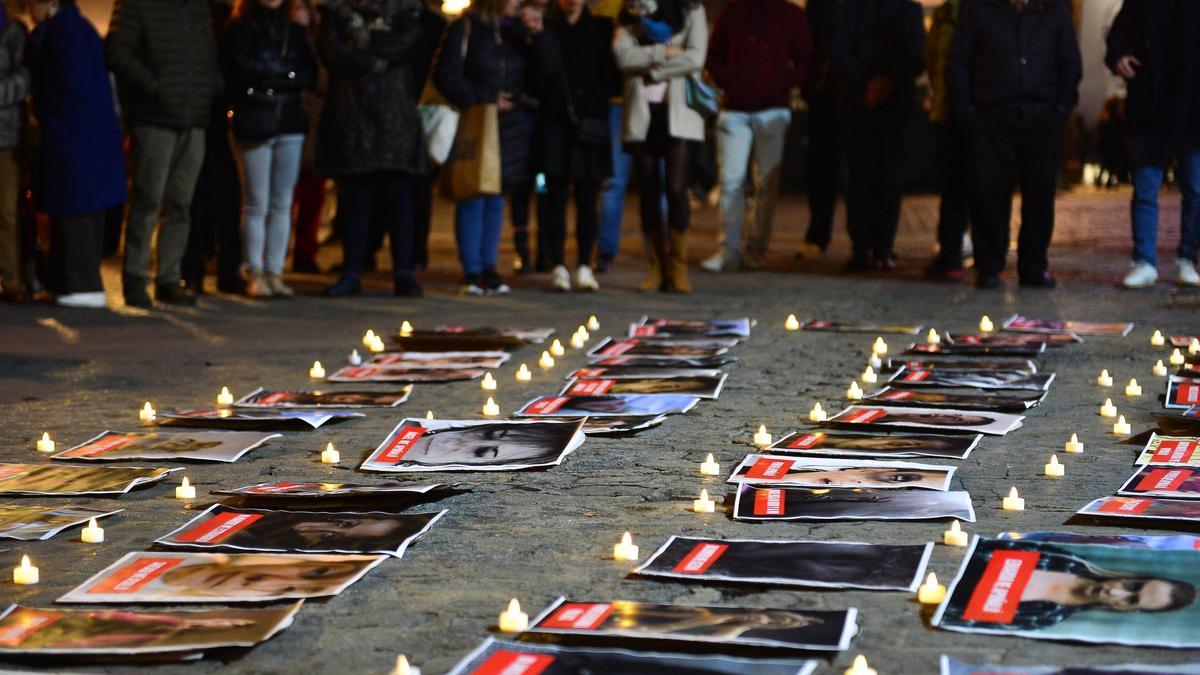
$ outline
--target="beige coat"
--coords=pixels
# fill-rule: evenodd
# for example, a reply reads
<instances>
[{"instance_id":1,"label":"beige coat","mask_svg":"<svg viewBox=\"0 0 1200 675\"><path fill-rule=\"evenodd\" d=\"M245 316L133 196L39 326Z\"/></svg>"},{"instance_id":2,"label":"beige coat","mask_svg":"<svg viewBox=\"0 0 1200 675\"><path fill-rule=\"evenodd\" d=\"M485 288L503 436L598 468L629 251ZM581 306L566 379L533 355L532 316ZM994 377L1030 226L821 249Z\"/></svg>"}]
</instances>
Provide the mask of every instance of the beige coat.
<instances>
[{"instance_id":1,"label":"beige coat","mask_svg":"<svg viewBox=\"0 0 1200 675\"><path fill-rule=\"evenodd\" d=\"M667 107L670 137L703 142L705 134L704 121L700 114L691 109L686 102L686 80L689 75L699 74L703 68L708 50L708 26L704 7L698 4L689 14L682 29L666 43L684 50L668 59L663 44L646 46L639 45L634 37L623 28L617 29L614 42L614 53L618 67L625 76L623 141L628 142L640 142L645 140L650 126L650 105L646 100L643 85L645 79L655 82L668 82L668 91L664 102Z\"/></svg>"}]
</instances>

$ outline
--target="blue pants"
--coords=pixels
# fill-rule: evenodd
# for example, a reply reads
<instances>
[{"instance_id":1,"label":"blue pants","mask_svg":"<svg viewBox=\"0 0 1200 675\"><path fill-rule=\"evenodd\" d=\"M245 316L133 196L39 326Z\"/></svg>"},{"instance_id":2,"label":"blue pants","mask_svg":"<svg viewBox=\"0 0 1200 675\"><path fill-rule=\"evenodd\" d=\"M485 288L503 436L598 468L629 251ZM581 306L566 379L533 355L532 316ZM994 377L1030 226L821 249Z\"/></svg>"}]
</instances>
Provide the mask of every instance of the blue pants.
<instances>
[{"instance_id":1,"label":"blue pants","mask_svg":"<svg viewBox=\"0 0 1200 675\"><path fill-rule=\"evenodd\" d=\"M631 172L632 158L624 149L622 137L623 119L623 107L618 104L610 104L610 132L612 159L612 175L605 184L601 193L600 225L598 240L598 246L601 257L615 258L619 250L624 210L624 203Z\"/></svg>"},{"instance_id":2,"label":"blue pants","mask_svg":"<svg viewBox=\"0 0 1200 675\"><path fill-rule=\"evenodd\" d=\"M1133 167L1132 176L1134 191L1131 207L1133 246L1133 260L1157 265L1156 245L1159 221L1158 198L1165 171L1160 160L1152 158L1148 140L1143 137L1136 136L1132 139L1131 150ZM1192 149L1178 152L1178 181L1181 194L1180 239L1177 254L1178 258L1196 261L1200 242L1200 150Z\"/></svg>"},{"instance_id":3,"label":"blue pants","mask_svg":"<svg viewBox=\"0 0 1200 675\"><path fill-rule=\"evenodd\" d=\"M503 196L489 196L457 203L455 223L456 237L460 260L465 275L471 279L485 270L495 269L497 265L498 252L504 217L505 200Z\"/></svg>"}]
</instances>

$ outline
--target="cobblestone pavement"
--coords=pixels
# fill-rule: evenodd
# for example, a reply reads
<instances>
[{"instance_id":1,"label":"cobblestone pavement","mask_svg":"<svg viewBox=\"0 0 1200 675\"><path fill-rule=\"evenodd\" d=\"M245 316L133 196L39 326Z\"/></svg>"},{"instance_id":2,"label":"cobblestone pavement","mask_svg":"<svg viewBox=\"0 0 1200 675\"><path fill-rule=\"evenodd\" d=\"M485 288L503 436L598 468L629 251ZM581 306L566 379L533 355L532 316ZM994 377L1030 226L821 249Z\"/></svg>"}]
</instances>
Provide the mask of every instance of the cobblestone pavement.
<instances>
[{"instance_id":1,"label":"cobblestone pavement","mask_svg":"<svg viewBox=\"0 0 1200 675\"><path fill-rule=\"evenodd\" d=\"M406 653L429 674L442 672L485 637L509 598L515 595L533 613L557 596L801 608L860 608L862 629L849 652L824 661L819 673L840 673L860 651L883 673L934 673L940 653L973 663L1052 664L1174 663L1196 658L1187 652L1072 644L1003 637L962 635L928 628L928 617L908 594L891 592L774 590L651 581L627 577L630 565L607 560L613 542L627 529L647 554L672 534L904 543L939 540L945 523L745 524L724 514L694 515L686 507L703 486L719 496L730 492L720 479L700 479L696 464L711 451L728 471L750 448L750 433L760 422L779 433L798 427L814 400L834 409L852 376L861 370L873 335L785 334L780 325L788 312L808 317L916 322L944 329L971 330L983 313L1135 321L1138 327L1128 339L1099 339L1048 355L1044 365L1059 374L1044 405L1032 411L1023 429L1003 438L986 438L954 477L954 489L969 489L979 517L969 531L991 535L1007 529L1065 529L1101 533L1120 529L1063 524L1088 499L1112 493L1129 474L1134 450L1116 444L1095 412L1105 395L1091 381L1103 366L1121 383L1136 375L1150 395L1135 401L1117 400L1136 432L1149 427L1161 381L1150 374L1152 361L1166 354L1147 345L1150 331L1200 331L1199 295L1168 288L1129 294L1112 285L1125 265L1127 192L1071 194L1063 199L1053 264L1066 283L1054 292L977 292L967 286L949 288L919 281L934 225L935 200L917 196L906 201L902 269L896 277L845 277L834 273L845 247L841 237L829 260L799 275L790 255L806 217L799 203L787 202L780 217L780 245L769 272L720 276L694 274L697 292L689 297L633 294L639 272L631 254L596 295L558 295L543 291L544 279L517 282L517 292L504 299L461 298L451 294L457 275L448 262L429 274L426 299L398 301L380 292L382 277L362 299L337 301L312 296L276 303L209 295L194 309L91 312L0 306L0 460L37 461L32 442L45 430L63 445L79 443L106 429L131 429L145 399L162 409L206 404L224 384L239 395L259 386L302 388L312 359L338 364L366 329L393 330L406 318L419 327L443 323L548 325L565 334L594 312L604 323L599 335L616 334L644 313L682 317L755 317L760 323L752 338L734 351L738 358L721 399L633 438L594 438L551 471L424 477L472 481L475 490L437 503L451 512L400 561L387 562L335 599L307 602L291 629L233 661L145 667L145 672L386 672L397 653ZM186 470L201 492L274 479L363 480L353 467L403 415L476 418L483 398L476 384L417 385L410 402L396 411L372 411L367 419L308 433L290 433L232 465L192 464ZM28 588L0 581L0 600L44 605L128 551L140 550L211 503L203 497L190 510L170 498L170 485L158 485L112 500L77 500L127 509L106 523L108 543L88 547L71 532L47 542L0 542L0 569L8 569L26 552L41 566L43 584ZM500 371L497 400L507 413L536 394L557 392L564 374L584 361L573 352L554 371L518 386L509 367ZM1062 457L1068 473L1061 481L1039 477L1040 466L1074 431L1088 447L1085 455ZM930 565L942 579L952 578L962 552L937 546ZM1028 501L1024 514L1003 513L998 502L1013 484ZM449 221L440 217L434 255L453 260ZM332 439L347 459L338 468L319 465L316 455ZM298 287L316 289L319 277L296 277ZM525 348L513 361L536 361L534 349ZM711 215L705 214L698 230L711 232ZM711 247L697 243L694 258Z\"/></svg>"}]
</instances>

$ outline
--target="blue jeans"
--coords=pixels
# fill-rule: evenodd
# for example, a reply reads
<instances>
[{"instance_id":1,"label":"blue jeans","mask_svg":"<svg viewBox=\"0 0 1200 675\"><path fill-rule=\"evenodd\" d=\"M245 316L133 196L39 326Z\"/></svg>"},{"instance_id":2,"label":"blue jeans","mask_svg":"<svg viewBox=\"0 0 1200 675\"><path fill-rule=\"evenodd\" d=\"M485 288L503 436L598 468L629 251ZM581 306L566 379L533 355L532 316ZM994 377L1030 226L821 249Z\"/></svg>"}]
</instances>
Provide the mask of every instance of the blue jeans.
<instances>
[{"instance_id":1,"label":"blue jeans","mask_svg":"<svg viewBox=\"0 0 1200 675\"><path fill-rule=\"evenodd\" d=\"M1147 138L1136 136L1131 141L1132 177L1134 192L1131 207L1131 215L1133 242L1133 260L1157 265L1156 247L1159 221L1158 198L1165 170L1159 160L1153 158ZM1196 261L1200 242L1200 148L1178 152L1178 183L1181 194L1180 241L1177 252L1178 258Z\"/></svg>"},{"instance_id":2,"label":"blue jeans","mask_svg":"<svg viewBox=\"0 0 1200 675\"><path fill-rule=\"evenodd\" d=\"M743 251L760 260L766 254L773 224L786 136L791 120L791 111L787 108L773 108L755 112L723 111L717 119L720 165L721 204L724 228L722 240L726 261L739 262ZM745 186L752 167L754 183L754 219L743 248L743 235L747 203Z\"/></svg>"},{"instance_id":3,"label":"blue jeans","mask_svg":"<svg viewBox=\"0 0 1200 675\"><path fill-rule=\"evenodd\" d=\"M605 184L601 193L600 225L598 239L598 246L601 258L615 258L620 248L620 240L623 221L624 203L631 172L632 158L624 149L622 137L623 121L623 106L610 103L610 132L612 159L612 175Z\"/></svg>"},{"instance_id":4,"label":"blue jeans","mask_svg":"<svg viewBox=\"0 0 1200 675\"><path fill-rule=\"evenodd\" d=\"M472 279L485 270L496 269L498 252L504 217L505 200L503 196L489 196L457 203L455 223L456 237L460 260L465 275Z\"/></svg>"},{"instance_id":5,"label":"blue jeans","mask_svg":"<svg viewBox=\"0 0 1200 675\"><path fill-rule=\"evenodd\" d=\"M304 134L279 134L263 141L237 142L242 168L243 190L242 229L244 258L247 269L257 272L282 273L290 239L294 189L299 175L301 155L304 139Z\"/></svg>"}]
</instances>

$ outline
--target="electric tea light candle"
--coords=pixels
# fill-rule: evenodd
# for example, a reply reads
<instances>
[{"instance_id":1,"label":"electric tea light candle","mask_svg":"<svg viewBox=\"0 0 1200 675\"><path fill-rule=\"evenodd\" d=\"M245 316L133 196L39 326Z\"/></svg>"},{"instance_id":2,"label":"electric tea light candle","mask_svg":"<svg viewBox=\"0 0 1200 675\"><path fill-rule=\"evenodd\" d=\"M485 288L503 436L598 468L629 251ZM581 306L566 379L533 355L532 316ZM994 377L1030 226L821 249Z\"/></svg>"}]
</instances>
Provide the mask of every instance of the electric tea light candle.
<instances>
[{"instance_id":1,"label":"electric tea light candle","mask_svg":"<svg viewBox=\"0 0 1200 675\"><path fill-rule=\"evenodd\" d=\"M934 573L930 572L925 581L918 589L918 602L923 605L935 605L940 603L944 600L947 590L945 586L939 583Z\"/></svg>"},{"instance_id":2,"label":"electric tea light candle","mask_svg":"<svg viewBox=\"0 0 1200 675\"><path fill-rule=\"evenodd\" d=\"M816 402L809 414L809 420L813 422L823 422L827 419L827 415L820 402Z\"/></svg>"},{"instance_id":3,"label":"electric tea light candle","mask_svg":"<svg viewBox=\"0 0 1200 675\"><path fill-rule=\"evenodd\" d=\"M175 492L175 499L196 499L196 490L187 477L184 477L180 486L176 487Z\"/></svg>"},{"instance_id":4,"label":"electric tea light candle","mask_svg":"<svg viewBox=\"0 0 1200 675\"><path fill-rule=\"evenodd\" d=\"M855 657L852 667L844 671L844 675L878 675L877 671L869 666L866 657L860 654Z\"/></svg>"},{"instance_id":5,"label":"electric tea light candle","mask_svg":"<svg viewBox=\"0 0 1200 675\"><path fill-rule=\"evenodd\" d=\"M600 324L596 316L594 315L590 315L586 325L589 331L599 330Z\"/></svg>"},{"instance_id":6,"label":"electric tea light candle","mask_svg":"<svg viewBox=\"0 0 1200 675\"><path fill-rule=\"evenodd\" d=\"M877 337L876 341L873 343L872 350L873 354L880 356L886 355L888 352L888 346L882 337Z\"/></svg>"},{"instance_id":7,"label":"electric tea light candle","mask_svg":"<svg viewBox=\"0 0 1200 675\"><path fill-rule=\"evenodd\" d=\"M1052 454L1049 463L1045 465L1044 472L1047 477L1061 477L1065 475L1065 467L1058 460L1056 455Z\"/></svg>"},{"instance_id":8,"label":"electric tea light candle","mask_svg":"<svg viewBox=\"0 0 1200 675\"><path fill-rule=\"evenodd\" d=\"M525 631L528 627L528 615L521 611L521 607L519 602L516 598L512 598L506 610L499 615L498 623L500 632L509 633L516 633Z\"/></svg>"},{"instance_id":9,"label":"electric tea light candle","mask_svg":"<svg viewBox=\"0 0 1200 675\"><path fill-rule=\"evenodd\" d=\"M958 520L952 520L950 529L943 533L943 543L948 546L961 547L967 546L968 542L968 534L962 529Z\"/></svg>"},{"instance_id":10,"label":"electric tea light candle","mask_svg":"<svg viewBox=\"0 0 1200 675\"><path fill-rule=\"evenodd\" d=\"M985 334L990 333L994 331L994 325L991 319L986 315L981 317L979 324L979 328L980 332Z\"/></svg>"},{"instance_id":11,"label":"electric tea light candle","mask_svg":"<svg viewBox=\"0 0 1200 675\"><path fill-rule=\"evenodd\" d=\"M846 393L847 399L854 400L858 400L862 399L864 395L863 391L856 381L852 381Z\"/></svg>"},{"instance_id":12,"label":"electric tea light candle","mask_svg":"<svg viewBox=\"0 0 1200 675\"><path fill-rule=\"evenodd\" d=\"M548 369L553 368L555 364L555 360L548 351L544 351L538 362L539 366L543 369Z\"/></svg>"},{"instance_id":13,"label":"electric tea light candle","mask_svg":"<svg viewBox=\"0 0 1200 675\"><path fill-rule=\"evenodd\" d=\"M941 339L940 335L936 330L931 328L928 332L927 337L927 344L932 345L937 345L941 343Z\"/></svg>"},{"instance_id":14,"label":"electric tea light candle","mask_svg":"<svg viewBox=\"0 0 1200 675\"><path fill-rule=\"evenodd\" d=\"M321 454L321 462L325 464L338 464L340 461L340 452L335 448L333 443L329 442L325 450Z\"/></svg>"},{"instance_id":15,"label":"electric tea light candle","mask_svg":"<svg viewBox=\"0 0 1200 675\"><path fill-rule=\"evenodd\" d=\"M144 424L154 424L156 417L156 411L149 402L145 402L143 407L139 412L139 420Z\"/></svg>"},{"instance_id":16,"label":"electric tea light candle","mask_svg":"<svg viewBox=\"0 0 1200 675\"><path fill-rule=\"evenodd\" d=\"M1182 365L1185 363L1186 359L1178 348L1175 348L1169 358L1169 364L1176 366Z\"/></svg>"},{"instance_id":17,"label":"electric tea light candle","mask_svg":"<svg viewBox=\"0 0 1200 675\"><path fill-rule=\"evenodd\" d=\"M620 542L613 546L613 560L636 561L639 556L639 547L632 542L631 532L626 531L622 536Z\"/></svg>"},{"instance_id":18,"label":"electric tea light candle","mask_svg":"<svg viewBox=\"0 0 1200 675\"><path fill-rule=\"evenodd\" d=\"M693 501L692 510L697 513L713 513L715 510L715 502L710 499L706 489L702 489L699 498Z\"/></svg>"},{"instance_id":19,"label":"electric tea light candle","mask_svg":"<svg viewBox=\"0 0 1200 675\"><path fill-rule=\"evenodd\" d=\"M309 378L316 380L324 379L326 375L326 372L320 361L315 361L309 371Z\"/></svg>"},{"instance_id":20,"label":"electric tea light candle","mask_svg":"<svg viewBox=\"0 0 1200 675\"><path fill-rule=\"evenodd\" d=\"M363 347L368 347L376 340L376 335L372 329L368 329L364 335L362 341Z\"/></svg>"},{"instance_id":21,"label":"electric tea light candle","mask_svg":"<svg viewBox=\"0 0 1200 675\"><path fill-rule=\"evenodd\" d=\"M353 349L347 360L348 364L352 366L357 366L362 364L362 358L357 349Z\"/></svg>"},{"instance_id":22,"label":"electric tea light candle","mask_svg":"<svg viewBox=\"0 0 1200 675\"><path fill-rule=\"evenodd\" d=\"M377 353L385 351L385 345L382 338L376 335L368 346L369 351L373 353Z\"/></svg>"},{"instance_id":23,"label":"electric tea light candle","mask_svg":"<svg viewBox=\"0 0 1200 675\"><path fill-rule=\"evenodd\" d=\"M228 407L232 405L234 401L232 394L227 387L223 387L217 397L216 402L219 407Z\"/></svg>"},{"instance_id":24,"label":"electric tea light candle","mask_svg":"<svg viewBox=\"0 0 1200 675\"><path fill-rule=\"evenodd\" d=\"M1077 434L1073 433L1069 441L1066 443L1064 448L1065 452L1075 454L1083 453L1084 449L1084 444L1078 440Z\"/></svg>"},{"instance_id":25,"label":"electric tea light candle","mask_svg":"<svg viewBox=\"0 0 1200 675\"><path fill-rule=\"evenodd\" d=\"M871 365L869 365L864 371L860 378L863 383L870 384L877 383L878 377L874 369Z\"/></svg>"},{"instance_id":26,"label":"electric tea light candle","mask_svg":"<svg viewBox=\"0 0 1200 675\"><path fill-rule=\"evenodd\" d=\"M428 410L426 416L426 420L431 420L435 419L434 414L432 410Z\"/></svg>"},{"instance_id":27,"label":"electric tea light candle","mask_svg":"<svg viewBox=\"0 0 1200 675\"><path fill-rule=\"evenodd\" d=\"M104 540L104 530L98 526L95 518L92 518L86 527L81 530L81 541L84 543L102 543Z\"/></svg>"},{"instance_id":28,"label":"electric tea light candle","mask_svg":"<svg viewBox=\"0 0 1200 675\"><path fill-rule=\"evenodd\" d=\"M521 363L517 371L515 377L518 382L529 382L532 378L532 374L526 364Z\"/></svg>"},{"instance_id":29,"label":"electric tea light candle","mask_svg":"<svg viewBox=\"0 0 1200 675\"><path fill-rule=\"evenodd\" d=\"M1008 496L1003 498L1002 503L1002 509L1008 511L1023 511L1025 507L1025 500L1019 496L1016 486L1012 487Z\"/></svg>"},{"instance_id":30,"label":"electric tea light candle","mask_svg":"<svg viewBox=\"0 0 1200 675\"><path fill-rule=\"evenodd\" d=\"M583 348L586 344L586 338L582 334L577 332L571 337L569 345L574 349L579 349Z\"/></svg>"},{"instance_id":31,"label":"electric tea light candle","mask_svg":"<svg viewBox=\"0 0 1200 675\"><path fill-rule=\"evenodd\" d=\"M1097 379L1097 384L1103 387L1111 387L1114 382L1107 369L1103 369Z\"/></svg>"},{"instance_id":32,"label":"electric tea light candle","mask_svg":"<svg viewBox=\"0 0 1200 675\"><path fill-rule=\"evenodd\" d=\"M868 361L869 368L870 367L877 370L882 368L882 361L880 357L876 354L872 354Z\"/></svg>"},{"instance_id":33,"label":"electric tea light candle","mask_svg":"<svg viewBox=\"0 0 1200 675\"><path fill-rule=\"evenodd\" d=\"M1194 355L1200 353L1200 338L1193 337L1191 341L1188 348L1188 353Z\"/></svg>"},{"instance_id":34,"label":"electric tea light candle","mask_svg":"<svg viewBox=\"0 0 1200 675\"><path fill-rule=\"evenodd\" d=\"M1142 394L1142 387L1137 382L1136 378L1131 378L1125 390L1125 395L1128 397L1140 397Z\"/></svg>"},{"instance_id":35,"label":"electric tea light candle","mask_svg":"<svg viewBox=\"0 0 1200 675\"><path fill-rule=\"evenodd\" d=\"M13 583L20 585L31 585L39 583L39 569L32 565L28 555L23 555L21 561L20 565L13 570Z\"/></svg>"},{"instance_id":36,"label":"electric tea light candle","mask_svg":"<svg viewBox=\"0 0 1200 675\"><path fill-rule=\"evenodd\" d=\"M420 669L410 665L406 656L402 654L397 656L396 663L391 675L421 675Z\"/></svg>"},{"instance_id":37,"label":"electric tea light candle","mask_svg":"<svg viewBox=\"0 0 1200 675\"><path fill-rule=\"evenodd\" d=\"M720 471L720 466L714 459L713 454L709 453L704 461L700 464L700 472L702 475L713 476L719 475Z\"/></svg>"},{"instance_id":38,"label":"electric tea light candle","mask_svg":"<svg viewBox=\"0 0 1200 675\"><path fill-rule=\"evenodd\" d=\"M765 447L771 445L773 441L771 434L766 430L765 425L760 425L758 431L754 434L753 441L756 446L761 447Z\"/></svg>"},{"instance_id":39,"label":"electric tea light candle","mask_svg":"<svg viewBox=\"0 0 1200 675\"><path fill-rule=\"evenodd\" d=\"M1121 415L1113 427L1113 435L1127 435L1131 434L1131 425L1127 423L1123 415Z\"/></svg>"},{"instance_id":40,"label":"electric tea light candle","mask_svg":"<svg viewBox=\"0 0 1200 675\"><path fill-rule=\"evenodd\" d=\"M44 432L41 438L36 441L36 448L38 452L45 453L51 453L55 452L56 444L49 436L48 432Z\"/></svg>"},{"instance_id":41,"label":"electric tea light candle","mask_svg":"<svg viewBox=\"0 0 1200 675\"><path fill-rule=\"evenodd\" d=\"M489 397L484 405L482 409L482 414L491 417L497 416L501 413L499 407L495 402L493 398Z\"/></svg>"},{"instance_id":42,"label":"electric tea light candle","mask_svg":"<svg viewBox=\"0 0 1200 675\"><path fill-rule=\"evenodd\" d=\"M399 332L401 337L410 337L413 331L413 327L408 320L403 321Z\"/></svg>"},{"instance_id":43,"label":"electric tea light candle","mask_svg":"<svg viewBox=\"0 0 1200 675\"><path fill-rule=\"evenodd\" d=\"M785 330L792 331L799 330L800 326L799 322L794 314L789 314L784 324Z\"/></svg>"},{"instance_id":44,"label":"electric tea light candle","mask_svg":"<svg viewBox=\"0 0 1200 675\"><path fill-rule=\"evenodd\" d=\"M549 351L552 356L557 357L562 357L565 353L565 349L562 344L558 339L554 339L550 347Z\"/></svg>"},{"instance_id":45,"label":"electric tea light candle","mask_svg":"<svg viewBox=\"0 0 1200 675\"><path fill-rule=\"evenodd\" d=\"M1150 339L1150 344L1153 346L1165 346L1165 339L1163 335L1160 330L1155 330L1153 334Z\"/></svg>"},{"instance_id":46,"label":"electric tea light candle","mask_svg":"<svg viewBox=\"0 0 1200 675\"><path fill-rule=\"evenodd\" d=\"M1168 376L1168 370L1163 361L1160 358L1153 367L1152 372L1154 376L1163 377Z\"/></svg>"},{"instance_id":47,"label":"electric tea light candle","mask_svg":"<svg viewBox=\"0 0 1200 675\"><path fill-rule=\"evenodd\" d=\"M485 373L480 382L481 389L488 391L495 391L497 387L497 383L489 371L489 373Z\"/></svg>"},{"instance_id":48,"label":"electric tea light candle","mask_svg":"<svg viewBox=\"0 0 1200 675\"><path fill-rule=\"evenodd\" d=\"M1111 418L1116 417L1118 413L1116 406L1112 403L1111 399L1106 399L1104 404L1100 407L1100 414L1102 417Z\"/></svg>"}]
</instances>

